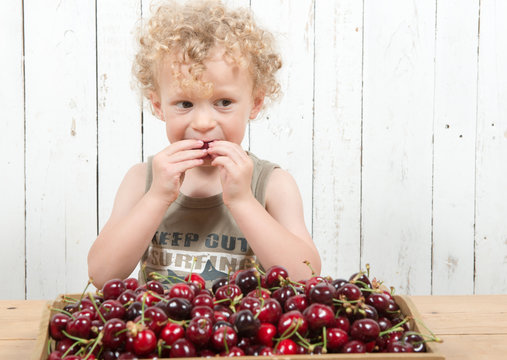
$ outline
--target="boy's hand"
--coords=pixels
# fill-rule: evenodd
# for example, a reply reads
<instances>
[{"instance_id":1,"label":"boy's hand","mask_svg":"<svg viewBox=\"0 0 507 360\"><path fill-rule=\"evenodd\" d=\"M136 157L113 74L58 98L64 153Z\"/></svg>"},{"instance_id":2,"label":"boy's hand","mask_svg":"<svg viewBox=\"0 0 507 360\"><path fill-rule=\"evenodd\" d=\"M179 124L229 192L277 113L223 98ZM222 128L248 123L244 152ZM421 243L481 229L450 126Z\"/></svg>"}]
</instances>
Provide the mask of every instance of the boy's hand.
<instances>
[{"instance_id":1,"label":"boy's hand","mask_svg":"<svg viewBox=\"0 0 507 360\"><path fill-rule=\"evenodd\" d=\"M223 191L223 197L224 203L228 206L232 203L246 198L252 196L251 187L251 180L253 169L253 162L246 152L237 144L227 141L215 141L209 144L208 152L212 159L211 165L219 167L221 180Z\"/></svg>"},{"instance_id":2,"label":"boy's hand","mask_svg":"<svg viewBox=\"0 0 507 360\"><path fill-rule=\"evenodd\" d=\"M200 140L195 140L182 140L171 144L153 157L152 164L153 180L149 191L154 197L163 201L169 205L177 198L179 191L185 172L190 169L199 166L203 164L203 159L207 154L207 149L201 149L204 143Z\"/></svg>"}]
</instances>

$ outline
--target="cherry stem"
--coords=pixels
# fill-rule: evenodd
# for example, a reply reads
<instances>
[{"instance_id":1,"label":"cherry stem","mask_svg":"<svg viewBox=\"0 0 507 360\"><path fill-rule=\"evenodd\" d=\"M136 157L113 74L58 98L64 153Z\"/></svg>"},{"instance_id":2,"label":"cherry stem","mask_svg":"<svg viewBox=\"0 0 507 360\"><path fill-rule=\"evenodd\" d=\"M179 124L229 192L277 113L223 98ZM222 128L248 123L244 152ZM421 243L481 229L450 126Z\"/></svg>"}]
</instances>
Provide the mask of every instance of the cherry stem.
<instances>
[{"instance_id":1,"label":"cherry stem","mask_svg":"<svg viewBox=\"0 0 507 360\"><path fill-rule=\"evenodd\" d=\"M295 334L299 339L298 343L307 349L308 349L313 345L307 341L299 332L296 332Z\"/></svg>"},{"instance_id":2,"label":"cherry stem","mask_svg":"<svg viewBox=\"0 0 507 360\"><path fill-rule=\"evenodd\" d=\"M424 322L416 318L414 318L415 321L426 329L430 334L431 335L419 334L423 336L423 337L427 337L429 340L430 341L439 342L439 343L443 342L442 339L441 339L434 334L424 323Z\"/></svg>"},{"instance_id":3,"label":"cherry stem","mask_svg":"<svg viewBox=\"0 0 507 360\"><path fill-rule=\"evenodd\" d=\"M51 343L52 341L51 337L48 341L47 346L47 354L50 355L51 351Z\"/></svg>"},{"instance_id":4,"label":"cherry stem","mask_svg":"<svg viewBox=\"0 0 507 360\"><path fill-rule=\"evenodd\" d=\"M100 332L94 342L90 350L87 354L83 359L83 360L87 360L89 357L93 352L98 343L100 343L103 337L103 332Z\"/></svg>"},{"instance_id":5,"label":"cherry stem","mask_svg":"<svg viewBox=\"0 0 507 360\"><path fill-rule=\"evenodd\" d=\"M406 323L412 318L408 316L400 322L394 326L379 333L379 337L393 332L402 331L403 329L402 325Z\"/></svg>"},{"instance_id":6,"label":"cherry stem","mask_svg":"<svg viewBox=\"0 0 507 360\"><path fill-rule=\"evenodd\" d=\"M261 296L259 299L261 303L259 310L255 313L254 318L255 319L257 319L260 313L261 313L261 309L262 309L265 303L265 301L264 297Z\"/></svg>"},{"instance_id":7,"label":"cherry stem","mask_svg":"<svg viewBox=\"0 0 507 360\"><path fill-rule=\"evenodd\" d=\"M145 325L144 318L145 320L144 316L145 308L146 296L147 296L146 292L144 293L143 294L142 299L141 320L141 324Z\"/></svg>"},{"instance_id":8,"label":"cherry stem","mask_svg":"<svg viewBox=\"0 0 507 360\"><path fill-rule=\"evenodd\" d=\"M310 269L311 271L311 275L314 276L315 276L315 272L309 261L305 260L302 262L307 265Z\"/></svg>"},{"instance_id":9,"label":"cherry stem","mask_svg":"<svg viewBox=\"0 0 507 360\"><path fill-rule=\"evenodd\" d=\"M368 263L367 262L365 266L366 268L366 274L369 279L370 276L370 264Z\"/></svg>"},{"instance_id":10,"label":"cherry stem","mask_svg":"<svg viewBox=\"0 0 507 360\"><path fill-rule=\"evenodd\" d=\"M226 327L224 327L224 332L223 330L224 338L224 345L226 352L226 354L229 354L229 349L227 341L227 339L226 335L227 331Z\"/></svg>"},{"instance_id":11,"label":"cherry stem","mask_svg":"<svg viewBox=\"0 0 507 360\"><path fill-rule=\"evenodd\" d=\"M197 261L197 259L194 255L192 262L191 268L189 274L189 281L191 281L192 274L196 263Z\"/></svg>"},{"instance_id":12,"label":"cherry stem","mask_svg":"<svg viewBox=\"0 0 507 360\"><path fill-rule=\"evenodd\" d=\"M105 325L106 321L106 320L102 314L99 310L99 309L95 301L95 299L92 293L91 292L87 295L89 296L94 307L97 313Z\"/></svg>"},{"instance_id":13,"label":"cherry stem","mask_svg":"<svg viewBox=\"0 0 507 360\"><path fill-rule=\"evenodd\" d=\"M327 353L327 336L326 327L325 325L322 329L323 346L322 351L324 354Z\"/></svg>"},{"instance_id":14,"label":"cherry stem","mask_svg":"<svg viewBox=\"0 0 507 360\"><path fill-rule=\"evenodd\" d=\"M173 276L166 276L156 272L151 272L149 275L150 278L156 280L163 280L168 282L171 284L177 283L181 283L183 282L180 278Z\"/></svg>"},{"instance_id":15,"label":"cherry stem","mask_svg":"<svg viewBox=\"0 0 507 360\"><path fill-rule=\"evenodd\" d=\"M81 302L86 292L86 291L88 288L92 283L92 279L90 278L89 277L87 284L84 289L79 299L78 304L78 306Z\"/></svg>"},{"instance_id":16,"label":"cherry stem","mask_svg":"<svg viewBox=\"0 0 507 360\"><path fill-rule=\"evenodd\" d=\"M255 268L261 275L265 275L265 272L262 270L260 268L259 264L258 264L253 261L252 262L252 263Z\"/></svg>"},{"instance_id":17,"label":"cherry stem","mask_svg":"<svg viewBox=\"0 0 507 360\"><path fill-rule=\"evenodd\" d=\"M74 320L75 318L72 313L69 312L65 310L57 308L50 307L49 309L52 311L53 311L57 312L62 313L69 316L70 317Z\"/></svg>"},{"instance_id":18,"label":"cherry stem","mask_svg":"<svg viewBox=\"0 0 507 360\"><path fill-rule=\"evenodd\" d=\"M67 337L72 340L76 341L76 343L79 343L86 344L90 342L90 340L84 339L68 334L65 330L61 330L62 333Z\"/></svg>"}]
</instances>

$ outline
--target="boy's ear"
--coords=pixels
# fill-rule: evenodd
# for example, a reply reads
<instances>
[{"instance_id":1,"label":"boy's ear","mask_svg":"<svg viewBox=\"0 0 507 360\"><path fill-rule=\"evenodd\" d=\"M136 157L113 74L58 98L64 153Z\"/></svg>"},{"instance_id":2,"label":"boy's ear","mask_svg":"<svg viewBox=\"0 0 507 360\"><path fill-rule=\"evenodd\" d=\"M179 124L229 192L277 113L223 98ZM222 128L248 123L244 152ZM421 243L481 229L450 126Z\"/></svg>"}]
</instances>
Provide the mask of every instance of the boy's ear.
<instances>
[{"instance_id":1,"label":"boy's ear","mask_svg":"<svg viewBox=\"0 0 507 360\"><path fill-rule=\"evenodd\" d=\"M164 122L163 115L161 108L161 102L159 94L155 91L152 91L150 95L150 100L151 104L156 116Z\"/></svg>"},{"instance_id":2,"label":"boy's ear","mask_svg":"<svg viewBox=\"0 0 507 360\"><path fill-rule=\"evenodd\" d=\"M265 97L264 93L258 93L256 94L255 94L253 103L253 107L252 107L249 119L252 120L256 118L262 108L264 101L264 97Z\"/></svg>"}]
</instances>

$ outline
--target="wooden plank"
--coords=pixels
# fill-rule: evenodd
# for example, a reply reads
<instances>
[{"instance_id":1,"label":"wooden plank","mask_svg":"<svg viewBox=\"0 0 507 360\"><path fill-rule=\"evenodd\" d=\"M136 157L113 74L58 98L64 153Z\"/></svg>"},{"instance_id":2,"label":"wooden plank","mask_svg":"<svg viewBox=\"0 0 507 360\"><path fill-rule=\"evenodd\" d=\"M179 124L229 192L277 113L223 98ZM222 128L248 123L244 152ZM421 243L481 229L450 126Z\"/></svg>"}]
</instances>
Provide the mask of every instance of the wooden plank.
<instances>
[{"instance_id":1,"label":"wooden plank","mask_svg":"<svg viewBox=\"0 0 507 360\"><path fill-rule=\"evenodd\" d=\"M294 177L299 187L303 201L305 218L308 229L312 229L312 172L313 168L312 147L313 99L314 8L314 2L309 0L295 2L278 0L270 2L270 6L266 6L266 2L253 0L251 6L259 24L268 30L273 32L282 56L284 65L280 71L280 78L283 94L282 100L266 108L260 119L250 124L250 147L253 153L262 158L277 163Z\"/></svg>"},{"instance_id":2,"label":"wooden plank","mask_svg":"<svg viewBox=\"0 0 507 360\"><path fill-rule=\"evenodd\" d=\"M34 347L37 340L18 340L20 339L12 340L6 340L0 339L0 359L30 359Z\"/></svg>"},{"instance_id":3,"label":"wooden plank","mask_svg":"<svg viewBox=\"0 0 507 360\"><path fill-rule=\"evenodd\" d=\"M165 123L159 119L152 113L150 104L148 100L143 99L143 118L142 122L143 130L143 135L142 137L143 141L142 145L143 161L147 160L147 157L156 154L169 145L169 142L167 138L165 127ZM146 0L142 0L142 18L145 20L149 18L154 9L149 5L153 2Z\"/></svg>"},{"instance_id":4,"label":"wooden plank","mask_svg":"<svg viewBox=\"0 0 507 360\"><path fill-rule=\"evenodd\" d=\"M362 243L361 264L370 263L374 276L396 287L398 294L428 294L431 290L431 254L432 150L433 82L434 52L435 2L390 1L386 2L365 2L364 15L363 128L362 179Z\"/></svg>"},{"instance_id":5,"label":"wooden plank","mask_svg":"<svg viewBox=\"0 0 507 360\"><path fill-rule=\"evenodd\" d=\"M477 158L476 169L476 204L475 291L479 294L498 294L507 293L507 224L505 220L507 212L507 187L504 182L507 175L507 102L507 69L505 65L507 61L507 24L501 15L507 13L507 3L500 1L481 2L480 41L479 56L477 146L476 154Z\"/></svg>"},{"instance_id":6,"label":"wooden plank","mask_svg":"<svg viewBox=\"0 0 507 360\"><path fill-rule=\"evenodd\" d=\"M473 294L474 245L474 207L476 107L477 83L478 2L474 0L467 1L446 1L437 3L436 53L435 68L434 157L433 214L433 275L432 294Z\"/></svg>"},{"instance_id":7,"label":"wooden plank","mask_svg":"<svg viewBox=\"0 0 507 360\"><path fill-rule=\"evenodd\" d=\"M98 206L99 228L100 230L110 216L116 192L124 176L130 167L142 160L141 101L140 92L132 88L132 66L134 58L135 44L134 32L138 21L141 17L141 5L140 0L130 0L122 2L122 7L113 1L97 2L97 40L98 92Z\"/></svg>"},{"instance_id":8,"label":"wooden plank","mask_svg":"<svg viewBox=\"0 0 507 360\"><path fill-rule=\"evenodd\" d=\"M2 130L0 134L0 174L2 174L2 185L5 190L2 196L2 204L0 208L0 227L3 239L8 239L8 245L4 245L0 254L0 273L10 275L4 277L0 291L0 298L7 299L25 299L25 263L24 259L25 247L25 222L24 163L24 89L23 66L23 20L22 3L18 1L9 1L2 4L0 12L0 65L2 69L2 85L0 89L0 107L2 111Z\"/></svg>"},{"instance_id":9,"label":"wooden plank","mask_svg":"<svg viewBox=\"0 0 507 360\"><path fill-rule=\"evenodd\" d=\"M24 2L25 17L26 91L26 178L27 298L53 298L58 293L79 291L87 281L86 253L96 234L96 81L95 3L75 0L62 2L57 0L42 2L29 0Z\"/></svg>"},{"instance_id":10,"label":"wooden plank","mask_svg":"<svg viewBox=\"0 0 507 360\"><path fill-rule=\"evenodd\" d=\"M445 313L465 313L476 314L480 316L486 314L490 314L507 313L507 295L487 295L465 296L415 296L411 297L419 311L424 315L434 313L435 309L438 308L438 312Z\"/></svg>"},{"instance_id":11,"label":"wooden plank","mask_svg":"<svg viewBox=\"0 0 507 360\"><path fill-rule=\"evenodd\" d=\"M12 339L35 339L37 336L37 330L41 321L43 310L50 304L44 300L34 300L29 302L25 301L0 300L0 319L2 319L2 327L0 327L0 339L5 340Z\"/></svg>"},{"instance_id":12,"label":"wooden plank","mask_svg":"<svg viewBox=\"0 0 507 360\"><path fill-rule=\"evenodd\" d=\"M445 360L475 360L479 359L484 360L504 360L507 349L507 334L489 335L477 335L446 335L443 339L443 343L437 345L440 353L445 354Z\"/></svg>"},{"instance_id":13,"label":"wooden plank","mask_svg":"<svg viewBox=\"0 0 507 360\"><path fill-rule=\"evenodd\" d=\"M337 277L349 276L360 269L360 240L361 128L362 62L362 21L363 9L362 2L352 1L335 2L330 0L315 2L315 109L313 147L314 147L313 238L320 252L322 260L322 274Z\"/></svg>"}]
</instances>

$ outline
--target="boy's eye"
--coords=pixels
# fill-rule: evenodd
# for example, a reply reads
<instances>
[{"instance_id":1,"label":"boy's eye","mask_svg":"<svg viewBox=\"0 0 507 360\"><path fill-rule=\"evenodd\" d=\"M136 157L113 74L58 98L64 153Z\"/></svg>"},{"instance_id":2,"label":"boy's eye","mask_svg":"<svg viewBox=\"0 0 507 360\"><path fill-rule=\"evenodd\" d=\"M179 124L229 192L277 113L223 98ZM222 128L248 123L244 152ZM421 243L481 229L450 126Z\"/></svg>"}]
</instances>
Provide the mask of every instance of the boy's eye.
<instances>
[{"instance_id":1,"label":"boy's eye","mask_svg":"<svg viewBox=\"0 0 507 360\"><path fill-rule=\"evenodd\" d=\"M191 102L187 101L181 101L179 102L175 105L179 108L187 109L193 107L193 104Z\"/></svg>"},{"instance_id":2,"label":"boy's eye","mask_svg":"<svg viewBox=\"0 0 507 360\"><path fill-rule=\"evenodd\" d=\"M227 107L231 105L232 103L232 101L228 99L222 99L216 102L216 104L217 106L222 107Z\"/></svg>"}]
</instances>

